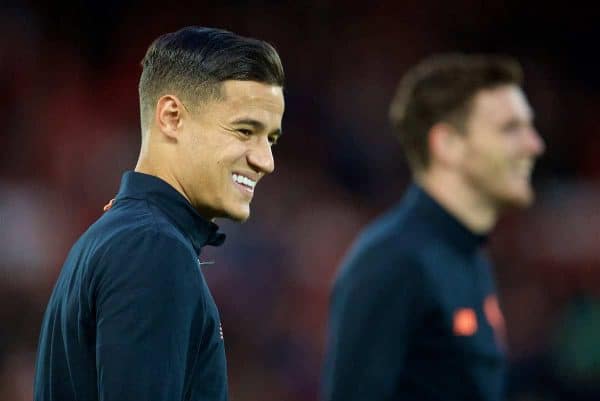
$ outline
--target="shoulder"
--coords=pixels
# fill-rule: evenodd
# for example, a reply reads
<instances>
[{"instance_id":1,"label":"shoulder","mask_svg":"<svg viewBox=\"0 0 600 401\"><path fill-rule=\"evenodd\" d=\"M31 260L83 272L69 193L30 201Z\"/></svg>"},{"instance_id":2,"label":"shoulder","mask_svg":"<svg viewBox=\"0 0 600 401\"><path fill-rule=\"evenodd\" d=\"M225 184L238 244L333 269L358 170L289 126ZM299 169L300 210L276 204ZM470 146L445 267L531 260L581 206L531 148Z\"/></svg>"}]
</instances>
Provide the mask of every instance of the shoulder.
<instances>
[{"instance_id":1,"label":"shoulder","mask_svg":"<svg viewBox=\"0 0 600 401\"><path fill-rule=\"evenodd\" d=\"M173 252L189 253L190 257L195 255L192 245L174 225L163 215L153 208L143 200L130 201L126 200L118 203L93 224L81 238L93 254L95 259L101 259L136 256L154 253L149 251L157 249L169 249Z\"/></svg>"},{"instance_id":2,"label":"shoulder","mask_svg":"<svg viewBox=\"0 0 600 401\"><path fill-rule=\"evenodd\" d=\"M88 273L90 294L100 303L112 297L126 297L142 294L152 294L157 299L179 300L183 303L188 302L194 303L204 296L205 288L197 257L186 243L168 232L161 231L150 225L143 225L134 230L124 230L115 235L102 246L98 248L95 262L91 265Z\"/></svg>"},{"instance_id":3,"label":"shoulder","mask_svg":"<svg viewBox=\"0 0 600 401\"><path fill-rule=\"evenodd\" d=\"M421 253L424 237L417 222L400 206L390 210L374 220L360 232L343 261L339 273L340 278L347 275L353 276L369 275L373 276L382 275L388 278L390 273L403 275L409 274L420 266Z\"/></svg>"},{"instance_id":4,"label":"shoulder","mask_svg":"<svg viewBox=\"0 0 600 401\"><path fill-rule=\"evenodd\" d=\"M153 279L169 281L178 276L191 278L198 276L198 259L190 241L163 216L155 212L142 200L129 205L119 205L103 215L84 235L82 239L89 254L88 276L97 283L108 280L137 279L149 280Z\"/></svg>"},{"instance_id":5,"label":"shoulder","mask_svg":"<svg viewBox=\"0 0 600 401\"><path fill-rule=\"evenodd\" d=\"M422 286L425 279L423 249L424 236L420 233L417 222L400 206L389 211L375 220L361 231L341 264L334 286L334 292L338 293L349 291L379 291L386 288L401 288L408 285L416 287Z\"/></svg>"}]
</instances>

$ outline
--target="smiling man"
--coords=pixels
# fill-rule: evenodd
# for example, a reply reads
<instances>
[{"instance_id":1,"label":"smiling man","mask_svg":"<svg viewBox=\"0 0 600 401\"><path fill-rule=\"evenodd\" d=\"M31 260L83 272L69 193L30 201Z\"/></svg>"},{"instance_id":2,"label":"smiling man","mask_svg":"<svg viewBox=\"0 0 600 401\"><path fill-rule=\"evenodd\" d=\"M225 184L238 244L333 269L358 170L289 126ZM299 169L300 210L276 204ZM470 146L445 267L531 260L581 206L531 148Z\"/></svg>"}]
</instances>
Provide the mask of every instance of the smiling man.
<instances>
[{"instance_id":1,"label":"smiling man","mask_svg":"<svg viewBox=\"0 0 600 401\"><path fill-rule=\"evenodd\" d=\"M332 294L327 357L325 365L323 395L324 401L444 400L503 401L504 373L504 322L497 299L489 262L482 249L486 237L505 208L529 206L534 197L530 179L535 159L543 153L544 143L533 126L533 113L521 88L522 72L518 63L511 59L480 55L442 55L426 60L412 69L402 80L391 106L391 118L413 174L414 182L399 205L368 227L359 238L342 266Z\"/></svg>"},{"instance_id":2,"label":"smiling man","mask_svg":"<svg viewBox=\"0 0 600 401\"><path fill-rule=\"evenodd\" d=\"M228 400L225 352L219 313L202 274L199 256L204 245L220 245L225 239L212 220L221 216L243 222L250 216L250 204L258 182L275 169L271 148L280 135L284 103L282 88L284 76L279 56L270 44L217 29L189 27L160 37L149 48L142 62L143 70L139 85L142 133L142 145L135 171L125 173L117 197L104 209L108 211L83 234L71 250L63 267L45 313L39 343L34 390L36 401L114 400L161 401L203 400Z\"/></svg>"}]
</instances>

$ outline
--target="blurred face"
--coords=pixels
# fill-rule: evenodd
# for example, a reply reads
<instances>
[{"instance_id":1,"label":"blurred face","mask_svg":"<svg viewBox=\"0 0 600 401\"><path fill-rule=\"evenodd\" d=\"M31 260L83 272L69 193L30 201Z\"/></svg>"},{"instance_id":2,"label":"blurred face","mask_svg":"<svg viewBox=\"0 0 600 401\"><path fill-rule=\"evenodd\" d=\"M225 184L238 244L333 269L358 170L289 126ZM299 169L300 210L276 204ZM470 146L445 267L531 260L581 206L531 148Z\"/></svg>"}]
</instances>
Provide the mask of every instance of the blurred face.
<instances>
[{"instance_id":1,"label":"blurred face","mask_svg":"<svg viewBox=\"0 0 600 401\"><path fill-rule=\"evenodd\" d=\"M274 162L271 148L280 135L284 104L283 93L281 87L250 81L232 81L224 81L221 87L222 99L208 102L199 106L195 112L190 109L190 117L185 120L176 162L178 166L178 180L191 203L205 218L227 217L240 221L246 220L250 214L250 204L259 181L274 170Z\"/></svg>"},{"instance_id":2,"label":"blurred face","mask_svg":"<svg viewBox=\"0 0 600 401\"><path fill-rule=\"evenodd\" d=\"M466 134L464 138L464 152L460 169L470 186L482 197L496 206L513 206L522 207L527 206L533 201L534 195L531 185L531 174L536 158L544 152L544 144L532 123L532 112L524 94L518 86L506 85L497 88L481 91L474 96L471 112L466 123Z\"/></svg>"}]
</instances>

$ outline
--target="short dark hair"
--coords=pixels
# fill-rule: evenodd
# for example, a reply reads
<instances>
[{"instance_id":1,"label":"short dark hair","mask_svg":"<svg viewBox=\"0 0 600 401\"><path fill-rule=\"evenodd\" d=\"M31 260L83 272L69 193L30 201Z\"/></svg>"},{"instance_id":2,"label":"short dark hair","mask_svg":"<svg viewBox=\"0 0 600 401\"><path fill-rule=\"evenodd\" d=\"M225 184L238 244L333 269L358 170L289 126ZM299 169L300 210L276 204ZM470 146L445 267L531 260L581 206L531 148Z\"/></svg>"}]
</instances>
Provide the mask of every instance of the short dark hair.
<instances>
[{"instance_id":1,"label":"short dark hair","mask_svg":"<svg viewBox=\"0 0 600 401\"><path fill-rule=\"evenodd\" d=\"M209 99L220 97L220 84L227 80L235 80L254 81L284 87L284 73L279 55L272 45L260 40L240 36L225 30L204 27L192 26L159 36L149 47L141 63L143 69L139 83L140 110L143 124L147 116L153 109L161 95L171 92L194 104Z\"/></svg>"},{"instance_id":2,"label":"short dark hair","mask_svg":"<svg viewBox=\"0 0 600 401\"><path fill-rule=\"evenodd\" d=\"M462 131L470 110L472 100L479 91L509 84L522 85L523 73L520 64L515 60L506 56L485 55L441 54L427 59L415 66L402 78L390 108L390 119L402 146L410 167L414 170L426 169L429 164L428 133L436 123L447 122Z\"/></svg>"}]
</instances>

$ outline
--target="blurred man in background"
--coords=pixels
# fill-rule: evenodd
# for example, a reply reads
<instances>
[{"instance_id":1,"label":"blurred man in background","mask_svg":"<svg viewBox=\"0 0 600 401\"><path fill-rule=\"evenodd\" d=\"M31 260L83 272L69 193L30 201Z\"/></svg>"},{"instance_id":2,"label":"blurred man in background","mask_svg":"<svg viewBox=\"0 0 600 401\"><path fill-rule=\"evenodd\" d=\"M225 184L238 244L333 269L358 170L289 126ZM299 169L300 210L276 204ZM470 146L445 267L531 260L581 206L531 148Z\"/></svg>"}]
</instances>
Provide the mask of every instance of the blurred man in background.
<instances>
[{"instance_id":1,"label":"blurred man in background","mask_svg":"<svg viewBox=\"0 0 600 401\"><path fill-rule=\"evenodd\" d=\"M147 51L139 84L142 134L141 151L135 171L125 173L117 196L106 208L107 212L82 235L69 254L57 282L43 320L36 365L34 397L37 401L98 400L227 400L227 378L223 335L218 311L203 276L199 256L203 245L221 245L225 238L211 220L220 216L242 221L249 217L251 200L258 180L275 169L271 148L280 134L284 103L282 91L284 76L279 56L270 44L217 29L190 27L159 37Z\"/></svg>"},{"instance_id":2,"label":"blurred man in background","mask_svg":"<svg viewBox=\"0 0 600 401\"><path fill-rule=\"evenodd\" d=\"M494 226L501 211L508 207L526 207L535 197L529 180L535 161L544 151L544 143L533 126L533 113L521 88L523 70L513 59L481 55L440 55L424 61L409 72L402 80L391 106L390 115L413 174L414 182L399 205L369 226L360 236L344 263L334 286L331 303L327 356L325 363L323 397L324 401L443 400L472 400L499 401L503 399L504 375L504 323L497 299L489 262L482 249L486 236Z\"/></svg>"}]
</instances>

